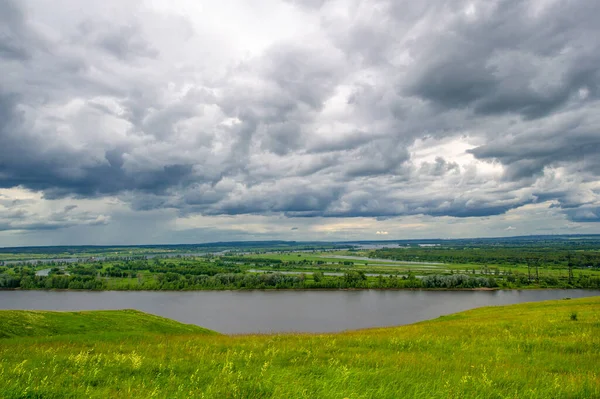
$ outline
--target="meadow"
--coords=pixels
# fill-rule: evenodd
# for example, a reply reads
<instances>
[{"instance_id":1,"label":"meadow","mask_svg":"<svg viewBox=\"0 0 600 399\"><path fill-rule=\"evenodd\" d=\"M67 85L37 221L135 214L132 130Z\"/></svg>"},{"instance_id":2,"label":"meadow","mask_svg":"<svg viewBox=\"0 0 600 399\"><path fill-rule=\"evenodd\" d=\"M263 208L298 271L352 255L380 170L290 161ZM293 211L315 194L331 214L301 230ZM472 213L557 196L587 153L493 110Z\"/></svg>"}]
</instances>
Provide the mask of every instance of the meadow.
<instances>
[{"instance_id":1,"label":"meadow","mask_svg":"<svg viewBox=\"0 0 600 399\"><path fill-rule=\"evenodd\" d=\"M0 398L115 398L119 397L162 398L420 398L600 398L600 297L582 299L553 301L477 309L407 326L344 332L335 334L297 334L225 336L133 311L58 313L40 312L0 311L0 320L12 320L0 325L0 366Z\"/></svg>"}]
</instances>

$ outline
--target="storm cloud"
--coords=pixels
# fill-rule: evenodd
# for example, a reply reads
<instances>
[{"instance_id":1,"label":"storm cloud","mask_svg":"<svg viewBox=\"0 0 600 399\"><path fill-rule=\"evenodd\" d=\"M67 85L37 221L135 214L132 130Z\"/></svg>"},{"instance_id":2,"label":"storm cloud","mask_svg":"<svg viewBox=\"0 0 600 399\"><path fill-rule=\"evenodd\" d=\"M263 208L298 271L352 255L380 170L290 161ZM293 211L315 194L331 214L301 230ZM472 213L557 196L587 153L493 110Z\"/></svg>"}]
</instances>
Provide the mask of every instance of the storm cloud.
<instances>
[{"instance_id":1,"label":"storm cloud","mask_svg":"<svg viewBox=\"0 0 600 399\"><path fill-rule=\"evenodd\" d=\"M119 204L119 212L169 215L173 218L256 216L294 221L286 231L306 230L296 220L417 217L443 221L501 215L541 203L571 223L600 223L600 77L600 3L592 1L499 0L398 2L390 0L348 1L269 0L253 7L231 0L231 7L199 1L90 1L82 8L80 1L0 0L0 189L30 194L37 201L55 203L53 211L16 207L0 200L0 230L28 230L111 224L115 219L110 204Z\"/></svg>"}]
</instances>

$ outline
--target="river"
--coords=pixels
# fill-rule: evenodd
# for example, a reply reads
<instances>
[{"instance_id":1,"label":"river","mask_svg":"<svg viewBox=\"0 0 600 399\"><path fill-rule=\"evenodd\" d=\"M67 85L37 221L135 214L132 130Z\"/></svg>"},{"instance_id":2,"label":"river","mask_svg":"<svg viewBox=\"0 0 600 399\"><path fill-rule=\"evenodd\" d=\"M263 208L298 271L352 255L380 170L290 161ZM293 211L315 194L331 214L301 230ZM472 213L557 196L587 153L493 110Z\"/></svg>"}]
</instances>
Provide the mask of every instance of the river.
<instances>
[{"instance_id":1,"label":"river","mask_svg":"<svg viewBox=\"0 0 600 399\"><path fill-rule=\"evenodd\" d=\"M122 309L132 308L191 324L195 324L227 334L289 332L331 332L372 327L401 325L429 319L481 306L511 304L552 299L575 298L600 295L600 290L517 290L495 291L420 291L398 290L360 290L350 291L336 290L326 291L312 290L258 291L204 291L188 292L108 291L93 292L85 291L0 291L0 309L77 310Z\"/></svg>"}]
</instances>

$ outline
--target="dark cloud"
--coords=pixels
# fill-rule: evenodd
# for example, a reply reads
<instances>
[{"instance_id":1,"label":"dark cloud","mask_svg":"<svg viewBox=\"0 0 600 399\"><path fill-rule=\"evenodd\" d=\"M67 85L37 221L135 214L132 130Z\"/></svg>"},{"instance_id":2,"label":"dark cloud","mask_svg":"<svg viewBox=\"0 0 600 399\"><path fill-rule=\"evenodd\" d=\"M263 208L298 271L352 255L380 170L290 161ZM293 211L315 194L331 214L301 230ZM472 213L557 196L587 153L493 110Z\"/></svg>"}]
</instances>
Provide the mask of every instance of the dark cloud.
<instances>
[{"instance_id":1,"label":"dark cloud","mask_svg":"<svg viewBox=\"0 0 600 399\"><path fill-rule=\"evenodd\" d=\"M526 205L550 201L573 221L596 221L600 201L597 183L600 172L600 120L598 113L600 86L599 6L595 1L531 2L523 0L402 2L375 0L349 4L321 1L289 1L305 10L289 9L320 22L298 36L276 39L259 51L235 55L214 67L228 41L167 25L161 12L130 10L131 4L114 3L116 17L57 8L55 13L31 13L27 3L0 0L0 67L9 79L0 84L0 187L34 190L50 200L117 197L133 210L147 213L167 209L181 216L262 214L292 217L373 217L381 220L400 215L449 216L459 218L498 215ZM72 205L45 217L39 226L66 226L107 222ZM0 197L12 230L25 211L12 208Z\"/></svg>"},{"instance_id":2,"label":"dark cloud","mask_svg":"<svg viewBox=\"0 0 600 399\"><path fill-rule=\"evenodd\" d=\"M587 223L596 222L600 222L600 207L583 207L575 209L568 209L564 212L568 215L569 219L575 222Z\"/></svg>"},{"instance_id":3,"label":"dark cloud","mask_svg":"<svg viewBox=\"0 0 600 399\"><path fill-rule=\"evenodd\" d=\"M107 151L102 158L96 157L84 150L74 148L65 143L61 145L44 140L43 132L32 132L33 122L26 119L27 115L19 111L19 97L0 92L0 177L0 187L6 188L21 186L38 191L43 191L47 198L58 198L71 195L87 197L115 194L129 190L161 192L168 188L182 184L191 177L193 166L189 164L159 164L145 170L126 170L123 159L126 154L113 150Z\"/></svg>"},{"instance_id":4,"label":"dark cloud","mask_svg":"<svg viewBox=\"0 0 600 399\"><path fill-rule=\"evenodd\" d=\"M460 166L455 162L450 162L446 161L443 157L437 156L434 162L426 162L422 164L420 168L420 172L427 175L439 176L443 176L447 173L454 171L455 172L460 173Z\"/></svg>"},{"instance_id":5,"label":"dark cloud","mask_svg":"<svg viewBox=\"0 0 600 399\"><path fill-rule=\"evenodd\" d=\"M457 2L455 8L447 9L450 22L437 33L426 36L410 45L417 67L409 71L406 88L407 93L422 97L443 108L469 107L479 114L515 113L527 118L540 118L565 105L583 89L587 91L587 101L597 99L600 77L597 66L600 62L600 47L593 37L599 32L595 20L600 12L600 6L593 2L578 1L570 3L554 2L536 7L535 3L522 0L501 0L488 2L474 2L469 16L468 2Z\"/></svg>"},{"instance_id":6,"label":"dark cloud","mask_svg":"<svg viewBox=\"0 0 600 399\"><path fill-rule=\"evenodd\" d=\"M546 167L563 167L583 177L587 175L599 176L600 168L600 161L597 156L600 150L600 137L598 119L590 108L590 113L585 112L577 117L562 117L558 115L550 120L536 123L537 127L528 132L527 130L499 137L469 151L476 157L483 160L495 160L501 162L505 167L504 177L509 180L519 180L543 175ZM524 129L522 124L519 128Z\"/></svg>"}]
</instances>

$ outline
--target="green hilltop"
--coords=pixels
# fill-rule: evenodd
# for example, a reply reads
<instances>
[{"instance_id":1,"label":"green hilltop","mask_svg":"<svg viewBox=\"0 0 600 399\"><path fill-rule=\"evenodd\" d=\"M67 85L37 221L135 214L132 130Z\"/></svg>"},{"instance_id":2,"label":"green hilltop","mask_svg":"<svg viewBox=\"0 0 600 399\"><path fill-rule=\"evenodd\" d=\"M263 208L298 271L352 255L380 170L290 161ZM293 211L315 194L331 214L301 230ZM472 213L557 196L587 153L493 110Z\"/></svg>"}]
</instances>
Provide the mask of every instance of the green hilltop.
<instances>
[{"instance_id":1,"label":"green hilltop","mask_svg":"<svg viewBox=\"0 0 600 399\"><path fill-rule=\"evenodd\" d=\"M600 297L573 300L550 301L509 306L481 308L407 326L361 330L333 334L220 335L207 330L135 311L63 312L1 311L0 316L0 346L0 398L355 398L600 398Z\"/></svg>"},{"instance_id":2,"label":"green hilltop","mask_svg":"<svg viewBox=\"0 0 600 399\"><path fill-rule=\"evenodd\" d=\"M67 335L124 333L189 334L216 334L216 333L198 326L184 324L165 318L133 310L84 311L74 312L32 311L2 310L0 314L0 338Z\"/></svg>"}]
</instances>

